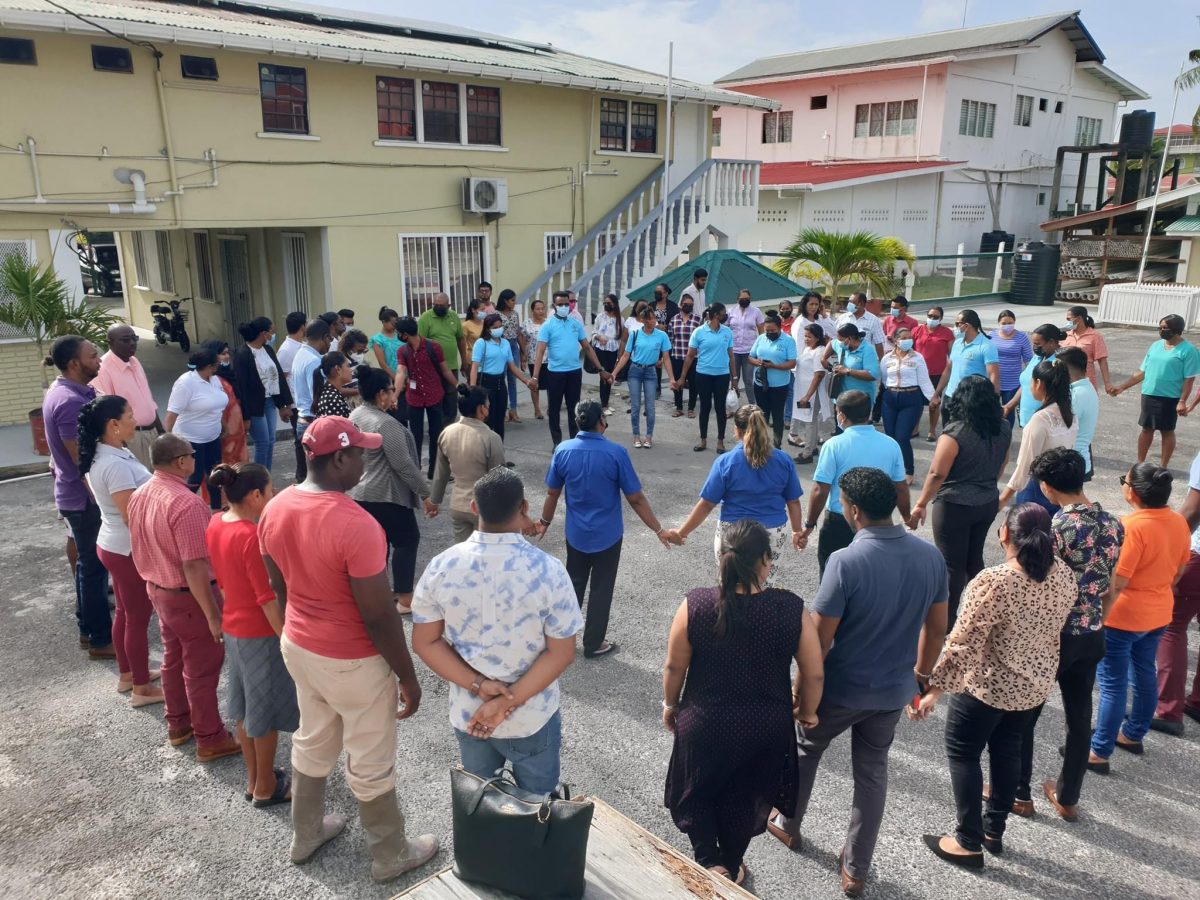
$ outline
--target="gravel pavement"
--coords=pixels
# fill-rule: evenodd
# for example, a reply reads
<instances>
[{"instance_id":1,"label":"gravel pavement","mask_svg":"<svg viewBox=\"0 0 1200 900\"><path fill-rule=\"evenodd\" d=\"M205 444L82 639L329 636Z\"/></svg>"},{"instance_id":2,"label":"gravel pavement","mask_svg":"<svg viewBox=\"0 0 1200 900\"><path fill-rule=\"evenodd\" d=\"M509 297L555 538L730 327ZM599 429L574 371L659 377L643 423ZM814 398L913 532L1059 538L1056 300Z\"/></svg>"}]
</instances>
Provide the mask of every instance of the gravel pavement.
<instances>
[{"instance_id":1,"label":"gravel pavement","mask_svg":"<svg viewBox=\"0 0 1200 900\"><path fill-rule=\"evenodd\" d=\"M373 885L355 804L339 771L330 779L329 806L352 817L346 832L303 869L288 863L289 807L257 811L242 800L244 770L239 758L198 766L193 746L169 747L159 706L133 711L115 690L115 666L89 661L76 647L63 527L53 514L49 478L0 483L0 597L0 648L5 684L0 707L0 896L27 898L388 897L452 861L447 848L426 868L388 886ZM1088 775L1077 825L1054 818L1039 795L1034 820L1011 819L1003 858L990 857L980 876L955 870L925 851L919 836L953 828L953 808L942 742L944 709L926 723L901 722L891 757L889 806L871 873L869 896L880 898L1045 898L1049 900L1200 897L1200 753L1200 725L1191 724L1182 740L1151 732L1144 758L1117 754L1110 778ZM670 619L685 590L715 582L709 522L682 548L666 551L626 507L627 531L609 635L621 648L613 657L578 661L564 676L564 777L583 792L594 794L680 849L688 847L660 803L672 738L659 723L660 671ZM806 850L793 855L767 835L754 841L747 856L754 891L762 897L837 898L836 859L850 815L849 738L842 738L827 751L805 826ZM425 692L420 713L399 726L398 788L412 831L431 832L450 845L448 768L457 761L442 683L418 665ZM669 418L670 403L659 403L655 449L632 451L648 497L664 524L681 523L715 454L693 452L696 422ZM1123 515L1117 480L1133 457L1138 399L1136 389L1116 400L1104 399L1095 450L1098 473L1088 495ZM510 426L506 444L537 511L551 446L545 423L535 421L522 389L522 425ZM1038 779L1055 773L1063 723L1060 700L1053 695L1039 726L1034 772ZM1110 328L1111 365L1118 380L1134 371L1153 333ZM785 583L807 598L817 585L815 547L785 559ZM422 522L421 564L451 541L448 516ZM1181 480L1200 443L1196 422L1183 421L1174 466ZM629 444L630 426L620 389L608 437ZM565 557L561 512L543 546ZM290 447L277 453L278 481L290 482ZM917 442L917 473L923 478L933 445ZM804 466L800 476L807 491L813 468ZM999 548L991 546L988 562L999 562ZM152 626L152 656L161 652Z\"/></svg>"}]
</instances>

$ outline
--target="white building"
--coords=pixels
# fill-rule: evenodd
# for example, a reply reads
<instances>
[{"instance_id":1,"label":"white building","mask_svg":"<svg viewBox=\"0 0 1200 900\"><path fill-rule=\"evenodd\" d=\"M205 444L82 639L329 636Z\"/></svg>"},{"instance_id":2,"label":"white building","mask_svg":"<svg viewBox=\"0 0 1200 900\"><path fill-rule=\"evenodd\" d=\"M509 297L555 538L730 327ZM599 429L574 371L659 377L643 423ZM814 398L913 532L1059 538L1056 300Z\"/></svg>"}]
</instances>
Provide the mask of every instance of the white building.
<instances>
[{"instance_id":1,"label":"white building","mask_svg":"<svg viewBox=\"0 0 1200 900\"><path fill-rule=\"evenodd\" d=\"M1060 145L1094 144L1113 138L1123 103L1149 96L1105 66L1102 52L1075 12L850 46L760 58L717 80L719 87L779 101L777 113L721 107L713 116L715 157L762 159L758 226L738 236L741 250L780 250L803 227L871 231L913 243L921 255L953 253L960 241L975 252L983 233L998 228L1022 238L1042 239L1039 224L1053 217L1048 205L1056 151ZM1095 162L1087 195L1095 197Z\"/></svg>"}]
</instances>

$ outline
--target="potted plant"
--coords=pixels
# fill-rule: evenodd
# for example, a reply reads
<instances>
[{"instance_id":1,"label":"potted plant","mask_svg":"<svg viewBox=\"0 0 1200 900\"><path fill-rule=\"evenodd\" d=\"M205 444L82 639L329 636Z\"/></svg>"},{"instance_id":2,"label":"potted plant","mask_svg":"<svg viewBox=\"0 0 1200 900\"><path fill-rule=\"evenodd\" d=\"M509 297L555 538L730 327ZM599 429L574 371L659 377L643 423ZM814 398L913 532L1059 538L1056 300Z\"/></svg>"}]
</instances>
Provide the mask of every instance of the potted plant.
<instances>
[{"instance_id":1,"label":"potted plant","mask_svg":"<svg viewBox=\"0 0 1200 900\"><path fill-rule=\"evenodd\" d=\"M0 265L0 322L21 332L35 343L42 363L39 367L44 392L50 385L46 356L50 344L59 336L74 334L83 337L103 348L107 346L107 330L119 320L103 309L89 305L85 300L74 301L70 290L49 265L41 268L17 254L9 254ZM41 455L48 455L41 407L28 412L35 452Z\"/></svg>"}]
</instances>

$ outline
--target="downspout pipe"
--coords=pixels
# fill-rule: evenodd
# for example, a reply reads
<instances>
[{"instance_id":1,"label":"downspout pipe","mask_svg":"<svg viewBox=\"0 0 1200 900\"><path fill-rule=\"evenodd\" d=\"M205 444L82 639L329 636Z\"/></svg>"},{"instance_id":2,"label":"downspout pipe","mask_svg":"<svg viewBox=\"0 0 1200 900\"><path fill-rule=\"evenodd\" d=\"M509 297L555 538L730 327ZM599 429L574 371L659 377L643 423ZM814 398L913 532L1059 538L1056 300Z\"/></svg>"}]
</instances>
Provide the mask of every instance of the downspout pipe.
<instances>
[{"instance_id":1,"label":"downspout pipe","mask_svg":"<svg viewBox=\"0 0 1200 900\"><path fill-rule=\"evenodd\" d=\"M155 86L165 145L169 180L173 214L173 225L178 226L182 223L182 192L179 184L171 130L169 120L166 96L161 67L162 53L156 49L153 51L155 60ZM143 200L135 203L135 207L144 202L144 195Z\"/></svg>"},{"instance_id":2,"label":"downspout pipe","mask_svg":"<svg viewBox=\"0 0 1200 900\"><path fill-rule=\"evenodd\" d=\"M31 136L27 136L26 141L30 158L33 180L35 188L35 202L46 202L42 192L40 175L37 158L36 140Z\"/></svg>"}]
</instances>

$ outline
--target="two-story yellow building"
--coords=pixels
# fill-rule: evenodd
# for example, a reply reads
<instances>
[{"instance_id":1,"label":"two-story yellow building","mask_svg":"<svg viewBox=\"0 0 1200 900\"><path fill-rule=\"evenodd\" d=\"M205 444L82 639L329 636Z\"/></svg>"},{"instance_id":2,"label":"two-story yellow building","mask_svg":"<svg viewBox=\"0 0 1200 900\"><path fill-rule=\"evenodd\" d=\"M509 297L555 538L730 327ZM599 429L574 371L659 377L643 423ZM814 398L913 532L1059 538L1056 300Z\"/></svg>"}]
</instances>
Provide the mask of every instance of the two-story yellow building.
<instances>
[{"instance_id":1,"label":"two-story yellow building","mask_svg":"<svg viewBox=\"0 0 1200 900\"><path fill-rule=\"evenodd\" d=\"M447 26L284 3L201 0L0 0L0 253L23 252L54 266L82 291L71 235L81 230L115 232L128 317L136 326L150 326L149 305L156 300L190 296L192 338L235 337L236 324L263 313L281 322L285 312L353 308L369 330L381 305L419 314L437 291L447 291L461 311L482 279L529 296L572 285L593 303L599 290L628 288L664 270L689 246L727 242L756 218L757 163L710 160L710 112L717 104L772 108L774 101L713 89L531 43Z\"/></svg>"}]
</instances>

